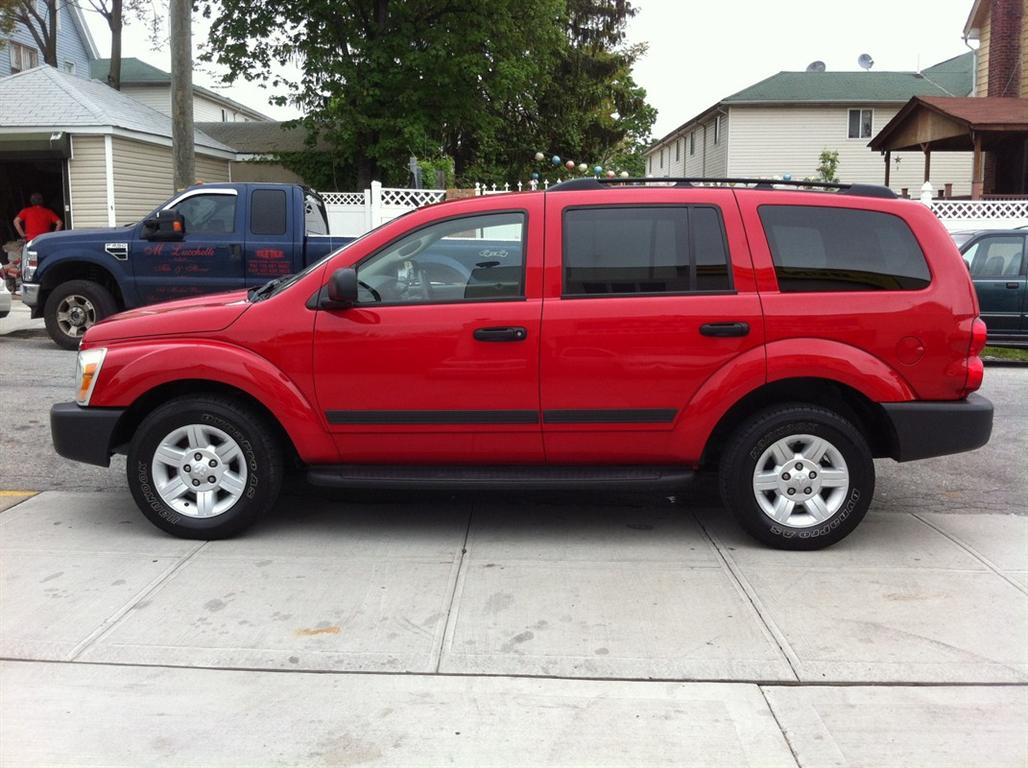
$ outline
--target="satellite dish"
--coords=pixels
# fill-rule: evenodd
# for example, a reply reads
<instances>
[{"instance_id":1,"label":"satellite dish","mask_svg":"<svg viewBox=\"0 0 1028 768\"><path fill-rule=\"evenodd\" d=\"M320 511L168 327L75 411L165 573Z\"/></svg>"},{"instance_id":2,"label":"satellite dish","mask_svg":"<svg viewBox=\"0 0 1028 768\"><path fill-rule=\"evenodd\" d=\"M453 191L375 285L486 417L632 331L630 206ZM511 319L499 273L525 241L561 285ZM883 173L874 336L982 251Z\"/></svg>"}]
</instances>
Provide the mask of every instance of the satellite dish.
<instances>
[{"instance_id":1,"label":"satellite dish","mask_svg":"<svg viewBox=\"0 0 1028 768\"><path fill-rule=\"evenodd\" d=\"M866 53L862 53L858 58L857 62L859 67L865 70L869 70L874 66L874 61L872 57Z\"/></svg>"},{"instance_id":2,"label":"satellite dish","mask_svg":"<svg viewBox=\"0 0 1028 768\"><path fill-rule=\"evenodd\" d=\"M812 62L807 66L806 71L809 72L822 72L826 71L826 66L825 62L818 60Z\"/></svg>"}]
</instances>

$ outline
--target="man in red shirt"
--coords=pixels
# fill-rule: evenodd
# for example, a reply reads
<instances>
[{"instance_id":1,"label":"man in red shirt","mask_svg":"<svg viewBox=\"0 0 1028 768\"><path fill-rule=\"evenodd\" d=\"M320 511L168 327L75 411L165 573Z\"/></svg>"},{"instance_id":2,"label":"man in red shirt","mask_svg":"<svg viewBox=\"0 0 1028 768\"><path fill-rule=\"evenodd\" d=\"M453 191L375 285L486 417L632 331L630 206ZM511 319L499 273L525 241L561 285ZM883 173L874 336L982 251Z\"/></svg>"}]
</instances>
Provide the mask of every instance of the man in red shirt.
<instances>
[{"instance_id":1,"label":"man in red shirt","mask_svg":"<svg viewBox=\"0 0 1028 768\"><path fill-rule=\"evenodd\" d=\"M50 232L52 226L54 231L60 231L63 227L63 222L55 213L43 205L43 196L39 193L33 193L30 197L30 206L23 209L19 212L13 221L14 226L19 235L27 240L31 240L39 235Z\"/></svg>"}]
</instances>

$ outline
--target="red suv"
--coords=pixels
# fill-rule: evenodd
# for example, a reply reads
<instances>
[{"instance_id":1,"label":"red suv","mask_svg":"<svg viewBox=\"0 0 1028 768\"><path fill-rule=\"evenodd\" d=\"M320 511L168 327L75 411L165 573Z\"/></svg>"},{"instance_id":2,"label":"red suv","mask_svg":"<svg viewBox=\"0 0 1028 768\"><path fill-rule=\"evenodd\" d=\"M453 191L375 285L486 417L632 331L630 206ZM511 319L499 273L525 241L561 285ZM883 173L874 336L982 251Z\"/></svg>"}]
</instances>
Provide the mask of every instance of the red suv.
<instances>
[{"instance_id":1,"label":"red suv","mask_svg":"<svg viewBox=\"0 0 1028 768\"><path fill-rule=\"evenodd\" d=\"M873 498L875 456L904 461L975 449L990 438L993 406L974 392L982 382L985 333L971 280L951 239L929 209L880 187L832 185L821 191L787 188L779 182L683 179L661 184L587 179L560 184L549 191L481 197L425 207L388 223L298 273L250 291L193 298L126 312L92 327L80 345L77 402L53 406L53 445L61 456L108 467L111 453L127 453L128 484L141 510L155 525L178 536L209 539L236 534L275 504L285 469L303 469L310 484L335 487L568 488L627 486L661 489L677 486L703 468L718 468L723 501L746 530L769 546L814 549L840 540L856 527Z\"/></svg>"}]
</instances>

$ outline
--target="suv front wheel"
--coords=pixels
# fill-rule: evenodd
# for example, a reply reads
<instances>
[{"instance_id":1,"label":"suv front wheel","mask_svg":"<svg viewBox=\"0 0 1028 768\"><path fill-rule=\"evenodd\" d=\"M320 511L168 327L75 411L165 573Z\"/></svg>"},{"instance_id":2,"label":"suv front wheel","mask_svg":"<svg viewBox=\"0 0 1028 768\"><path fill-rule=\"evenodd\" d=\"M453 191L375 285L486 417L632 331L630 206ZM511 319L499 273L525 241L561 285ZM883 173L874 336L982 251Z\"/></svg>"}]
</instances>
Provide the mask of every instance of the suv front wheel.
<instances>
[{"instance_id":1,"label":"suv front wheel","mask_svg":"<svg viewBox=\"0 0 1028 768\"><path fill-rule=\"evenodd\" d=\"M790 404L768 409L756 414L737 429L722 457L719 476L722 498L742 527L759 541L777 548L795 550L819 549L837 542L854 530L866 513L874 492L875 478L872 454L862 433L848 421L832 411L818 406Z\"/></svg>"},{"instance_id":2,"label":"suv front wheel","mask_svg":"<svg viewBox=\"0 0 1028 768\"><path fill-rule=\"evenodd\" d=\"M263 415L238 400L213 395L206 397L184 397L167 402L148 415L137 429L128 452L127 477L130 489L139 508L154 525L179 537L194 539L220 539L239 533L272 507L277 499L282 483L282 450L271 426Z\"/></svg>"}]
</instances>

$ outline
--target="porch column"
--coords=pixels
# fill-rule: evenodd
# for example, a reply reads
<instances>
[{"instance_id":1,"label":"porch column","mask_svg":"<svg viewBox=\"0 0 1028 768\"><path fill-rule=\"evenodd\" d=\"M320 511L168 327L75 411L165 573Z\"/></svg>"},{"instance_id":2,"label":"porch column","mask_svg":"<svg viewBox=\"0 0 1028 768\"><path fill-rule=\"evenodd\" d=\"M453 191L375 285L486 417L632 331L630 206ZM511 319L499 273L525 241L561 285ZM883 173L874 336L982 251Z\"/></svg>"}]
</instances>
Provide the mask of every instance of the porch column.
<instances>
[{"instance_id":1,"label":"porch column","mask_svg":"<svg viewBox=\"0 0 1028 768\"><path fill-rule=\"evenodd\" d=\"M931 152L927 144L923 144L921 145L924 156L924 182L930 182Z\"/></svg>"},{"instance_id":2,"label":"porch column","mask_svg":"<svg viewBox=\"0 0 1028 768\"><path fill-rule=\"evenodd\" d=\"M884 155L885 161L885 165L884 184L887 188L890 186L891 166L891 151L886 151Z\"/></svg>"},{"instance_id":3,"label":"porch column","mask_svg":"<svg viewBox=\"0 0 1028 768\"><path fill-rule=\"evenodd\" d=\"M972 199L982 199L984 190L984 158L982 150L980 135L975 135L974 142L971 193Z\"/></svg>"}]
</instances>

